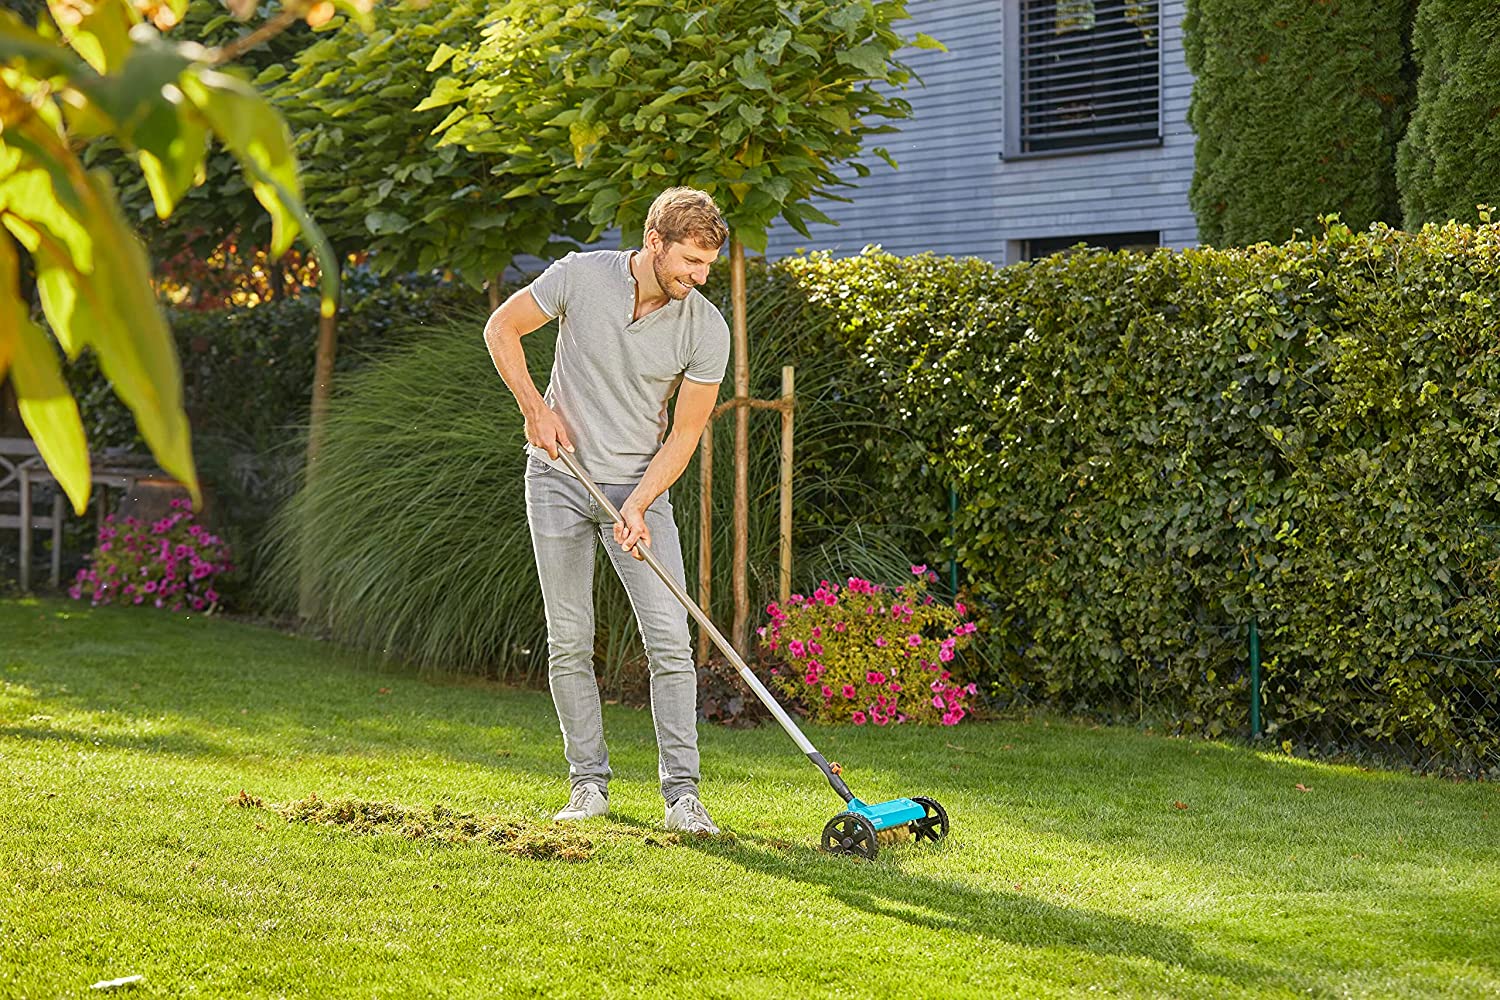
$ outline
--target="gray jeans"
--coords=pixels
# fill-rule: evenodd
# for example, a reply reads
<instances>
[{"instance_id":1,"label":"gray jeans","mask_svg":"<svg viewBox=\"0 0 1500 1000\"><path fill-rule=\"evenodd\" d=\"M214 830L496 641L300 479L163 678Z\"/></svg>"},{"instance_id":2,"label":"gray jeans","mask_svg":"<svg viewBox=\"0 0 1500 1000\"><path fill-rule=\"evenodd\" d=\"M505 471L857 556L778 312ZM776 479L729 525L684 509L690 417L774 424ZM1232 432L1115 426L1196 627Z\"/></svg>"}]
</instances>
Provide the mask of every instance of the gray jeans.
<instances>
[{"instance_id":1,"label":"gray jeans","mask_svg":"<svg viewBox=\"0 0 1500 1000\"><path fill-rule=\"evenodd\" d=\"M551 691L561 727L572 786L588 781L606 789L611 776L593 657L595 636L593 583L596 547L601 541L629 597L648 658L652 712L659 753L659 773L662 793L669 805L685 793L697 794L699 771L696 724L696 670L691 656L687 612L650 568L621 549L613 537L612 522L576 479L535 459L528 459L525 483L527 513L546 613ZM684 583L682 553L668 495L664 493L645 511L654 554L680 585ZM600 484L600 488L617 508L632 493L633 486Z\"/></svg>"}]
</instances>

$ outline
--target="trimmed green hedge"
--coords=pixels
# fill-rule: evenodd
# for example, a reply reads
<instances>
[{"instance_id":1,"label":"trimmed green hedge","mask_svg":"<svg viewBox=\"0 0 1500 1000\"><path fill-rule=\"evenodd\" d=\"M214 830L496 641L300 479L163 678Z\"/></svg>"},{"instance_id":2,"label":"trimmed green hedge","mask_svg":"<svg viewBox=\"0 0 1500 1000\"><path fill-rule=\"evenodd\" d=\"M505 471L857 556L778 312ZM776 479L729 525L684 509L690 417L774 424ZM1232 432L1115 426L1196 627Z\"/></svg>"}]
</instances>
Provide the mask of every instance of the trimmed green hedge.
<instances>
[{"instance_id":1,"label":"trimmed green hedge","mask_svg":"<svg viewBox=\"0 0 1500 1000\"><path fill-rule=\"evenodd\" d=\"M1451 226L1410 235L1381 227L1357 236L1340 225L1313 241L1228 251L1080 254L1001 269L979 261L870 254L838 261L820 254L786 263L815 306L835 314L838 349L861 369L849 379L850 395L902 422L909 442L867 463L871 492L904 495L941 556L947 484L961 490L958 535L965 583L987 608L994 692L1069 709L1150 714L1210 735L1247 729L1246 622L1257 618L1266 655L1266 717L1285 737L1407 743L1455 758L1493 758L1500 744L1495 642L1500 613L1494 576L1500 551L1500 352L1493 341L1500 287L1500 229Z\"/></svg>"},{"instance_id":2,"label":"trimmed green hedge","mask_svg":"<svg viewBox=\"0 0 1500 1000\"><path fill-rule=\"evenodd\" d=\"M1269 0L1260 4L1237 0L1188 0L1184 29L1184 53L1195 80L1188 118L1197 136L1195 171L1189 194L1202 240L1217 247L1290 239L1295 228L1315 233L1319 216L1334 212L1357 230L1377 221L1399 222L1394 163L1395 151L1410 109L1411 90L1406 44L1416 0L1372 0L1360 3L1312 3L1307 0Z\"/></svg>"},{"instance_id":3,"label":"trimmed green hedge","mask_svg":"<svg viewBox=\"0 0 1500 1000\"><path fill-rule=\"evenodd\" d=\"M1492 0L1422 0L1413 33L1413 50L1420 72L1417 83L1417 104L1398 152L1397 173L1407 228L1454 219L1471 223L1478 219L1476 205L1500 205L1500 49L1495 40L1497 10Z\"/></svg>"}]
</instances>

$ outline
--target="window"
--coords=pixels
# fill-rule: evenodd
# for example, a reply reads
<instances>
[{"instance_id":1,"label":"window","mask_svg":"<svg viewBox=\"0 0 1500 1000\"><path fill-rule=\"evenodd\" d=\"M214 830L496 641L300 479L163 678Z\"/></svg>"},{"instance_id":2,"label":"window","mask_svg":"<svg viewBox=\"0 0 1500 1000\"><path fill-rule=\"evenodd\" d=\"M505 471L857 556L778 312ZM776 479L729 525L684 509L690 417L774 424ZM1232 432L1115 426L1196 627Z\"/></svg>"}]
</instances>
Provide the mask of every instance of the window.
<instances>
[{"instance_id":1,"label":"window","mask_svg":"<svg viewBox=\"0 0 1500 1000\"><path fill-rule=\"evenodd\" d=\"M1020 156L1068 152L1128 145L1154 144L1160 142L1160 0L1014 0L1007 12L1008 43L1007 76L1009 102L1007 154Z\"/></svg>"},{"instance_id":2,"label":"window","mask_svg":"<svg viewBox=\"0 0 1500 1000\"><path fill-rule=\"evenodd\" d=\"M1131 232L1039 238L1020 241L1020 260L1036 260L1056 253L1071 251L1081 243L1088 248L1110 251L1123 250L1134 250L1147 251L1157 249L1160 245L1160 233L1156 231L1137 231Z\"/></svg>"}]
</instances>

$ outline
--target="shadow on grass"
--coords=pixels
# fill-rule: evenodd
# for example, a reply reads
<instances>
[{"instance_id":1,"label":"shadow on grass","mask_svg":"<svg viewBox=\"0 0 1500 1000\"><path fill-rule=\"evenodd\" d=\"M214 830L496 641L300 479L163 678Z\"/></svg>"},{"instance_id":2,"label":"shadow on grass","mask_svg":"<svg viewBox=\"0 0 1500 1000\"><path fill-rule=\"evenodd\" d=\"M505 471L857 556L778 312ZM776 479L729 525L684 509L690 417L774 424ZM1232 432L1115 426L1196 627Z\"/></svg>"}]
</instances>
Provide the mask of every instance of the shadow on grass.
<instances>
[{"instance_id":1,"label":"shadow on grass","mask_svg":"<svg viewBox=\"0 0 1500 1000\"><path fill-rule=\"evenodd\" d=\"M400 665L383 664L332 646L231 622L192 620L134 609L39 608L0 604L0 628L9 662L0 661L0 674L24 700L97 716L97 721L41 724L0 717L0 738L57 742L209 759L299 755L432 757L559 779L561 751L536 739L538 697L495 687L492 699L476 699L472 684L435 683ZM178 725L163 731L163 719Z\"/></svg>"},{"instance_id":2,"label":"shadow on grass","mask_svg":"<svg viewBox=\"0 0 1500 1000\"><path fill-rule=\"evenodd\" d=\"M1284 971L1202 951L1189 934L1163 925L1080 907L1063 907L1017 891L998 892L903 870L903 857L928 848L910 844L884 848L875 862L867 862L777 840L736 834L725 838L683 839L682 845L740 866L750 872L818 888L845 905L874 917L897 921L918 928L964 934L983 941L1001 941L1033 948L1068 948L1101 956L1145 959L1204 975L1228 978L1241 985L1290 985Z\"/></svg>"}]
</instances>

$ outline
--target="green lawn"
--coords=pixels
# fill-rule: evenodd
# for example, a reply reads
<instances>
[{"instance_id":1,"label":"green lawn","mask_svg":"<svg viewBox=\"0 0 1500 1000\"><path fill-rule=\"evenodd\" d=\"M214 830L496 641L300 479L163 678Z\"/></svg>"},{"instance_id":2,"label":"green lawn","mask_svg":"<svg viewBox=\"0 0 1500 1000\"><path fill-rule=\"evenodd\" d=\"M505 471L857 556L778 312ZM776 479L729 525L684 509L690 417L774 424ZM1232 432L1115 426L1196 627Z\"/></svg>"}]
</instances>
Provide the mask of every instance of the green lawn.
<instances>
[{"instance_id":1,"label":"green lawn","mask_svg":"<svg viewBox=\"0 0 1500 1000\"><path fill-rule=\"evenodd\" d=\"M318 643L226 621L16 600L0 602L0 997L87 996L94 981L139 973L135 996L836 996L843 997L1142 996L1500 996L1500 800L1494 787L1324 766L1217 744L1051 722L969 725L950 730L812 730L810 735L867 800L930 793L948 806L954 831L942 848L895 847L871 864L821 854L813 845L837 801L778 729L702 731L706 802L732 837L679 843L661 833L650 714L615 705L605 712L616 772L612 817L568 834L545 821L566 797L558 731L546 693L423 679L406 670L369 664ZM285 820L274 808L312 797L400 805L429 815L424 837ZM430 817L436 803L503 831L493 840L456 837L463 824ZM265 805L237 804L241 790Z\"/></svg>"}]
</instances>

